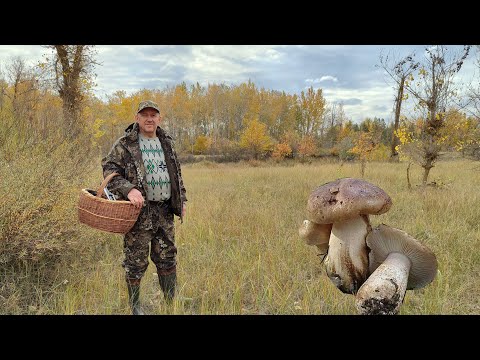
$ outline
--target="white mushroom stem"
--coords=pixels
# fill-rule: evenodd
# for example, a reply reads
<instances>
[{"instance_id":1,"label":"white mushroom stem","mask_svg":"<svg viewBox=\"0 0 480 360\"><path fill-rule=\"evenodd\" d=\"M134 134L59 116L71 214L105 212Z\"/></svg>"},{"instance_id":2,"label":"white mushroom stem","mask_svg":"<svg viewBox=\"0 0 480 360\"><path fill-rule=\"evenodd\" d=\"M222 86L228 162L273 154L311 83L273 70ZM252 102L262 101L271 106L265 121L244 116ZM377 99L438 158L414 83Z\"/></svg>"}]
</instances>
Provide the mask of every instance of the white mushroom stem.
<instances>
[{"instance_id":1,"label":"white mushroom stem","mask_svg":"<svg viewBox=\"0 0 480 360\"><path fill-rule=\"evenodd\" d=\"M359 314L366 315L394 315L398 313L406 292L411 263L408 257L402 254L394 252L389 254L385 260L370 276L360 288L357 293L355 303Z\"/></svg>"},{"instance_id":2,"label":"white mushroom stem","mask_svg":"<svg viewBox=\"0 0 480 360\"><path fill-rule=\"evenodd\" d=\"M333 223L332 229L329 241L329 247L328 254L325 260L327 274L332 281L342 292L352 294L356 293L368 276L368 252L366 244L366 237L371 228L369 222L368 215L359 215L359 216L343 221Z\"/></svg>"}]
</instances>

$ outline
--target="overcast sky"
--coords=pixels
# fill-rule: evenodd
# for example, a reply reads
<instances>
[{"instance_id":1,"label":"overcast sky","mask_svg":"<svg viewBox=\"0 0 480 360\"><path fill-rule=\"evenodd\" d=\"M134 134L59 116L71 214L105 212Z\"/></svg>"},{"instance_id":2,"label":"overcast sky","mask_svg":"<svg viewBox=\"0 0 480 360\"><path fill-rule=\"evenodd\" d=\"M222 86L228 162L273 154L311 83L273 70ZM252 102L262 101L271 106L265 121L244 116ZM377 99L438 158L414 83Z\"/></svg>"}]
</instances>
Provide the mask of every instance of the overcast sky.
<instances>
[{"instance_id":1,"label":"overcast sky","mask_svg":"<svg viewBox=\"0 0 480 360\"><path fill-rule=\"evenodd\" d=\"M376 67L381 53L394 55L398 59L414 51L419 59L423 58L426 46L416 45L269 45L180 45L97 45L97 59L102 65L97 67L97 83L96 94L103 99L117 90L124 90L129 94L142 88L153 89L160 89L178 84L184 81L188 84L199 83L204 86L214 83L237 84L251 80L260 88L284 91L291 94L298 94L310 86L323 89L324 96L329 103L342 102L347 116L357 123L367 117L382 117L388 122L392 120L394 95L393 85L383 71ZM0 45L0 70L14 56L19 56L32 65L40 60L49 51L38 45ZM473 78L475 69L473 51L460 72L464 83ZM460 51L463 46L448 46L455 51Z\"/></svg>"}]
</instances>

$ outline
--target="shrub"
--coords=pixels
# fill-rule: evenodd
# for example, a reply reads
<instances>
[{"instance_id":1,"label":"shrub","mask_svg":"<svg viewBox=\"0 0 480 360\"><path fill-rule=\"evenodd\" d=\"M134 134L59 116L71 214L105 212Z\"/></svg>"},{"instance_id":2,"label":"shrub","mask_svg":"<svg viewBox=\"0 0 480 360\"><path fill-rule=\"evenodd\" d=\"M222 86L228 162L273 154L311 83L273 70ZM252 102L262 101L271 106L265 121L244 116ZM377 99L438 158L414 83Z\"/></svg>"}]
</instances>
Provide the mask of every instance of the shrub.
<instances>
[{"instance_id":1,"label":"shrub","mask_svg":"<svg viewBox=\"0 0 480 360\"><path fill-rule=\"evenodd\" d=\"M292 150L290 146L285 143L275 144L274 150L272 154L272 158L280 160L292 156Z\"/></svg>"},{"instance_id":2,"label":"shrub","mask_svg":"<svg viewBox=\"0 0 480 360\"><path fill-rule=\"evenodd\" d=\"M76 205L79 191L95 168L97 168L99 183L101 179L100 160L92 161L85 151L78 151L78 143L72 143L52 144L46 141L22 153L8 163L3 158L0 173L0 248L0 264L4 265L33 264L51 263L66 255L77 245L83 246L78 235L81 226L78 222Z\"/></svg>"}]
</instances>

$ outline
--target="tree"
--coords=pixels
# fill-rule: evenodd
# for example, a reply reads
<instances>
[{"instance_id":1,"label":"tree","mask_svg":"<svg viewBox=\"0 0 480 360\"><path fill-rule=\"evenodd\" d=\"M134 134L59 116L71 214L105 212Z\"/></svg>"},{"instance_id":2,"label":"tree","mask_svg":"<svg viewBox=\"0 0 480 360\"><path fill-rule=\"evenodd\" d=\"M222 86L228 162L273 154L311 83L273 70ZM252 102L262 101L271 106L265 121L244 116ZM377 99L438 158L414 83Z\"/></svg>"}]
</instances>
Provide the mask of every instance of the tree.
<instances>
[{"instance_id":1,"label":"tree","mask_svg":"<svg viewBox=\"0 0 480 360\"><path fill-rule=\"evenodd\" d=\"M453 78L460 70L464 61L469 54L470 46L465 46L462 52L449 57L447 54L447 47L439 45L426 49L426 53L425 62L419 66L417 79L405 84L405 88L414 98L417 104L416 108L424 113L423 117L424 121L421 130L420 139L421 160L420 164L424 170L422 184L426 186L429 173L438 159L441 147L440 136L441 138L441 129L445 123L445 113L455 94L453 86Z\"/></svg>"},{"instance_id":2,"label":"tree","mask_svg":"<svg viewBox=\"0 0 480 360\"><path fill-rule=\"evenodd\" d=\"M96 53L93 45L49 45L45 47L52 49L54 55L50 58L46 57L46 62L40 64L41 68L53 73L53 84L63 102L64 130L64 136L67 138L73 138L77 136L82 128L81 117L82 106L85 98L85 94L92 88L94 84L93 80L95 76L93 72L94 65L99 65L94 59Z\"/></svg>"},{"instance_id":3,"label":"tree","mask_svg":"<svg viewBox=\"0 0 480 360\"><path fill-rule=\"evenodd\" d=\"M326 102L322 93L322 89L318 89L314 91L313 87L309 87L306 93L302 90L300 97L300 104L301 116L299 126L301 136L308 136L306 135L316 136L319 134L324 116L325 106Z\"/></svg>"},{"instance_id":4,"label":"tree","mask_svg":"<svg viewBox=\"0 0 480 360\"><path fill-rule=\"evenodd\" d=\"M407 56L398 62L394 62L394 66L389 64L390 60L388 54L384 59L383 55L380 55L380 67L384 69L388 75L392 78L396 85L396 90L397 94L395 98L395 114L392 140L391 145L391 151L390 158L397 162L399 157L396 148L399 144L399 140L395 133L398 130L400 118L402 102L408 98L408 94L404 94L405 85L408 85L408 81L413 81L412 73L419 67L419 63L414 61L413 58L414 54L412 54Z\"/></svg>"},{"instance_id":5,"label":"tree","mask_svg":"<svg viewBox=\"0 0 480 360\"><path fill-rule=\"evenodd\" d=\"M372 130L367 132L360 132L358 137L354 143L356 145L349 151L358 156L360 160L361 164L361 177L363 178L365 174L365 170L367 161L371 160L371 156L374 151L379 146L378 138Z\"/></svg>"},{"instance_id":6,"label":"tree","mask_svg":"<svg viewBox=\"0 0 480 360\"><path fill-rule=\"evenodd\" d=\"M333 147L337 140L338 135L342 128L344 123L348 121L346 114L345 114L343 102L338 103L334 103L327 107L324 113L324 119L320 131L320 135L322 143L322 147L329 148Z\"/></svg>"},{"instance_id":7,"label":"tree","mask_svg":"<svg viewBox=\"0 0 480 360\"><path fill-rule=\"evenodd\" d=\"M312 136L307 135L302 138L298 147L298 152L302 157L303 160L306 156L313 156L315 153L317 149L315 142Z\"/></svg>"},{"instance_id":8,"label":"tree","mask_svg":"<svg viewBox=\"0 0 480 360\"><path fill-rule=\"evenodd\" d=\"M478 81L474 84L470 84L468 90L469 90L468 94L469 104L471 107L470 113L478 119L480 120L480 78L477 76ZM477 57L475 63L476 67L480 70L480 44L475 46Z\"/></svg>"},{"instance_id":9,"label":"tree","mask_svg":"<svg viewBox=\"0 0 480 360\"><path fill-rule=\"evenodd\" d=\"M15 136L18 142L17 145L22 147L33 144L36 140L35 135L37 131L36 126L36 109L41 99L38 78L33 69L27 67L24 60L19 57L14 57L6 67L7 81L0 81L1 101L0 111L3 119L0 141L1 143L4 136ZM9 106L5 106L7 98Z\"/></svg>"},{"instance_id":10,"label":"tree","mask_svg":"<svg viewBox=\"0 0 480 360\"><path fill-rule=\"evenodd\" d=\"M241 136L240 141L240 146L248 151L253 155L254 159L258 159L259 156L264 154L270 150L272 146L272 142L271 138L267 134L266 125L258 121L255 117L254 119L244 121L248 124Z\"/></svg>"},{"instance_id":11,"label":"tree","mask_svg":"<svg viewBox=\"0 0 480 360\"><path fill-rule=\"evenodd\" d=\"M466 114L461 112L457 109L450 109L447 113L445 119L445 124L441 131L442 135L441 139L450 149L461 152L462 156L467 156L476 159L480 159L480 120L474 117L467 117Z\"/></svg>"},{"instance_id":12,"label":"tree","mask_svg":"<svg viewBox=\"0 0 480 360\"><path fill-rule=\"evenodd\" d=\"M196 139L195 143L193 147L194 154L205 154L210 148L212 144L212 142L211 138L203 135L199 135Z\"/></svg>"}]
</instances>

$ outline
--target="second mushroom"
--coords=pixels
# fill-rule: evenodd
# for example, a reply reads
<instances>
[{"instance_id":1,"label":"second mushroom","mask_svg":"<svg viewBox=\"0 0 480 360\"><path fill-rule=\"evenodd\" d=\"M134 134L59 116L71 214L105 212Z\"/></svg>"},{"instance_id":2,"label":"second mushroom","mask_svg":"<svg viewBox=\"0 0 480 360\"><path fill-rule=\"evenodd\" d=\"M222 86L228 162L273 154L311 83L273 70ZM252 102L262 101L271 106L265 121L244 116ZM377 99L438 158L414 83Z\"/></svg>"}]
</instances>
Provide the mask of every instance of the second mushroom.
<instances>
[{"instance_id":1,"label":"second mushroom","mask_svg":"<svg viewBox=\"0 0 480 360\"><path fill-rule=\"evenodd\" d=\"M367 245L370 249L369 260L370 276L360 288L356 295L356 306L359 314L372 315L390 315L397 314L404 299L406 291L421 288L433 281L437 272L437 261L434 253L424 245L404 231L382 224L370 231L366 239Z\"/></svg>"}]
</instances>

